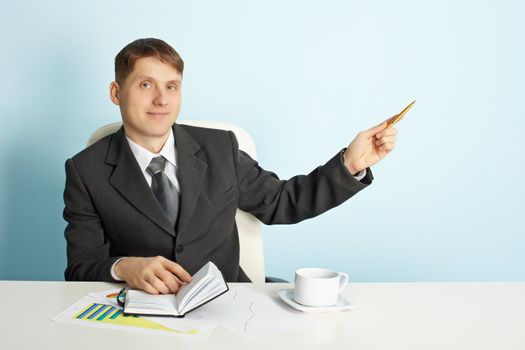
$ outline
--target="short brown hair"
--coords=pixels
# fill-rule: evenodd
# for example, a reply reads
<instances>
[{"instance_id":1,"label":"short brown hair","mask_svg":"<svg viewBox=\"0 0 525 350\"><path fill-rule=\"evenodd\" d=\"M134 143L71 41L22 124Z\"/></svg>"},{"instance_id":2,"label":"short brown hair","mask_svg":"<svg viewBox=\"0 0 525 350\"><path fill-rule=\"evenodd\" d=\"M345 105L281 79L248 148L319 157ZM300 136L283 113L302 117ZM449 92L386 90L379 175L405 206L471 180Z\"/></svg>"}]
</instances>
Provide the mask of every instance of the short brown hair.
<instances>
[{"instance_id":1,"label":"short brown hair","mask_svg":"<svg viewBox=\"0 0 525 350\"><path fill-rule=\"evenodd\" d=\"M145 38L143 39L138 39L128 44L119 52L115 58L115 79L118 84L122 84L133 70L135 62L140 58L149 57L155 57L175 68L182 76L184 67L184 63L182 59L175 49L162 40L153 38Z\"/></svg>"}]
</instances>

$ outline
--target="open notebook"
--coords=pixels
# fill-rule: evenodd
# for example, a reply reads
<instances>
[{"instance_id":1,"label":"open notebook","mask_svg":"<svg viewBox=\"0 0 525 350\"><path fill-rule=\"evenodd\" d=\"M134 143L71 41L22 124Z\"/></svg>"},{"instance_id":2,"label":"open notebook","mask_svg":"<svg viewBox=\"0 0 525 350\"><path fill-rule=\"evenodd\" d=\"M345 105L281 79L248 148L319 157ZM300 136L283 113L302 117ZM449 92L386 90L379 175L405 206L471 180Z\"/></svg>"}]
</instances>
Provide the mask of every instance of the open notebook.
<instances>
[{"instance_id":1,"label":"open notebook","mask_svg":"<svg viewBox=\"0 0 525 350\"><path fill-rule=\"evenodd\" d=\"M220 271L211 260L192 276L192 281L182 286L176 294L168 294L154 295L138 290L127 290L126 295L123 313L128 314L155 315L182 317L188 312L197 308L203 305L228 291L228 287Z\"/></svg>"}]
</instances>

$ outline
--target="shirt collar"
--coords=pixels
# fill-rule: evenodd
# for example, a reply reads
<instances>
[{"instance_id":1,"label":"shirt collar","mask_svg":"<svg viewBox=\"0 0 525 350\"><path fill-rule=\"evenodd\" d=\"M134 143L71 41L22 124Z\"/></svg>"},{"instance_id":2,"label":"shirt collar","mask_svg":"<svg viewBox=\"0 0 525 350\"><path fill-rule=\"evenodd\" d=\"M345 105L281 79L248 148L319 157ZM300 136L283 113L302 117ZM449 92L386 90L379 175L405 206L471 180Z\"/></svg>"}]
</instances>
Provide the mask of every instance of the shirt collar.
<instances>
[{"instance_id":1,"label":"shirt collar","mask_svg":"<svg viewBox=\"0 0 525 350\"><path fill-rule=\"evenodd\" d=\"M175 166L177 165L176 160L175 146L173 130L171 128L168 138L163 147L158 154L153 153L136 143L126 136L126 138L135 157L142 171L146 171L146 169L150 163L152 159L160 155L164 157L168 162Z\"/></svg>"}]
</instances>

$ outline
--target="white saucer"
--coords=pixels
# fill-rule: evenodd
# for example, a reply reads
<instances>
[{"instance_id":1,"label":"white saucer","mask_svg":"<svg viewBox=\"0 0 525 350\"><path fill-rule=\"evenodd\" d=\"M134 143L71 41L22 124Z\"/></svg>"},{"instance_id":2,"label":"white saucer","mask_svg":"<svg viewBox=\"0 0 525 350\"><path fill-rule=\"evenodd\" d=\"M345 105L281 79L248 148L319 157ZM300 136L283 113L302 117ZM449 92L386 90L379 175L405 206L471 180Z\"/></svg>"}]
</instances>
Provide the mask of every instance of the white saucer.
<instances>
[{"instance_id":1,"label":"white saucer","mask_svg":"<svg viewBox=\"0 0 525 350\"><path fill-rule=\"evenodd\" d=\"M298 303L294 300L294 289L283 289L277 291L280 298L287 304L297 310L305 312L321 312L340 311L347 310L357 307L348 301L342 296L339 296L337 304L332 306L324 307L311 307L302 305Z\"/></svg>"}]
</instances>

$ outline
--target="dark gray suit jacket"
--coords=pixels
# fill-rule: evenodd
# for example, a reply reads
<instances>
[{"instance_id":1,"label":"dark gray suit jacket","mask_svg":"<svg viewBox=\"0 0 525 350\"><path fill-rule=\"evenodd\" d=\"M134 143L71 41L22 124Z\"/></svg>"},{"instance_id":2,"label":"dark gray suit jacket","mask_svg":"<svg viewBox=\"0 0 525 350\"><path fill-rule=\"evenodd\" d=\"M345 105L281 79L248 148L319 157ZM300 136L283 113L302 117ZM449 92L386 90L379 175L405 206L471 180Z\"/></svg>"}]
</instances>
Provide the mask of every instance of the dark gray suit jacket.
<instances>
[{"instance_id":1,"label":"dark gray suit jacket","mask_svg":"<svg viewBox=\"0 0 525 350\"><path fill-rule=\"evenodd\" d=\"M114 281L110 273L111 265L121 256L163 256L178 263L193 275L206 261L213 261L223 273L228 281L250 281L239 266L239 241L235 219L236 208L253 214L265 224L289 224L313 217L343 202L362 189L373 180L369 168L367 175L360 183L354 179L343 164L340 152L330 160L307 175L295 176L287 181L279 180L276 175L263 169L245 153L239 150L237 141L233 132L175 124L173 128L175 139L178 166L177 175L181 190L180 211L176 227L171 226L145 179L125 137L123 129L102 139L66 161L66 176L64 217L68 224L65 230L68 264L65 273L66 280Z\"/></svg>"}]
</instances>

